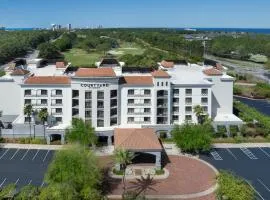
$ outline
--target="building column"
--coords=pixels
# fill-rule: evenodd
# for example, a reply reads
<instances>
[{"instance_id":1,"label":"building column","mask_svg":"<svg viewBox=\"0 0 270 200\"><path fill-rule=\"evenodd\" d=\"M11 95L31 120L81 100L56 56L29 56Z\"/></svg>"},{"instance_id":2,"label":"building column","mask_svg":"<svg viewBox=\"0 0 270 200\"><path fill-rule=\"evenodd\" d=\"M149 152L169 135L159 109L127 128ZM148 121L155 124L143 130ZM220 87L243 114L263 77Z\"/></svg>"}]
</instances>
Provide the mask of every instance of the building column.
<instances>
[{"instance_id":1,"label":"building column","mask_svg":"<svg viewBox=\"0 0 270 200\"><path fill-rule=\"evenodd\" d=\"M107 145L110 146L112 145L112 136L108 136L107 141Z\"/></svg>"},{"instance_id":2,"label":"building column","mask_svg":"<svg viewBox=\"0 0 270 200\"><path fill-rule=\"evenodd\" d=\"M155 165L157 169L161 169L161 152L157 152L156 154L156 158Z\"/></svg>"},{"instance_id":3,"label":"building column","mask_svg":"<svg viewBox=\"0 0 270 200\"><path fill-rule=\"evenodd\" d=\"M65 141L64 134L61 134L61 144L64 145L65 143Z\"/></svg>"},{"instance_id":4,"label":"building column","mask_svg":"<svg viewBox=\"0 0 270 200\"><path fill-rule=\"evenodd\" d=\"M231 125L227 124L226 124L225 128L226 126L227 136L231 136L230 130L230 126Z\"/></svg>"},{"instance_id":5,"label":"building column","mask_svg":"<svg viewBox=\"0 0 270 200\"><path fill-rule=\"evenodd\" d=\"M51 141L50 135L47 135L46 140L48 145L50 145L50 141Z\"/></svg>"}]
</instances>

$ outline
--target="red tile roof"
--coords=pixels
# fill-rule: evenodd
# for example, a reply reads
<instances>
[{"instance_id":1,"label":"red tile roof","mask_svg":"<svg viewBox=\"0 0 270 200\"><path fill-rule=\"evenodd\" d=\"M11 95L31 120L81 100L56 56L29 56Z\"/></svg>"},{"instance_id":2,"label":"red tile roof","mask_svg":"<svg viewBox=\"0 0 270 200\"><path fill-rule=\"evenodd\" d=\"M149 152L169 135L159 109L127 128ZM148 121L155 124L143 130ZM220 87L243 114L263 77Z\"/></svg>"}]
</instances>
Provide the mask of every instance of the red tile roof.
<instances>
[{"instance_id":1,"label":"red tile roof","mask_svg":"<svg viewBox=\"0 0 270 200\"><path fill-rule=\"evenodd\" d=\"M15 69L15 70L10 74L14 76L18 76L22 75L22 76L31 73L27 70L21 69Z\"/></svg>"},{"instance_id":2,"label":"red tile roof","mask_svg":"<svg viewBox=\"0 0 270 200\"><path fill-rule=\"evenodd\" d=\"M153 77L162 78L170 78L170 75L166 72L162 70L156 70L151 73Z\"/></svg>"},{"instance_id":3,"label":"red tile roof","mask_svg":"<svg viewBox=\"0 0 270 200\"><path fill-rule=\"evenodd\" d=\"M153 85L153 81L152 76L124 76L123 79L123 84L128 85Z\"/></svg>"},{"instance_id":4,"label":"red tile roof","mask_svg":"<svg viewBox=\"0 0 270 200\"><path fill-rule=\"evenodd\" d=\"M225 68L221 65L223 64L217 63L215 67L217 70L223 71L224 69Z\"/></svg>"},{"instance_id":5,"label":"red tile roof","mask_svg":"<svg viewBox=\"0 0 270 200\"><path fill-rule=\"evenodd\" d=\"M115 146L117 148L121 148L129 150L152 150L161 151L162 147L156 134L153 128L140 128L136 129L130 128L117 128L114 130Z\"/></svg>"},{"instance_id":6,"label":"red tile roof","mask_svg":"<svg viewBox=\"0 0 270 200\"><path fill-rule=\"evenodd\" d=\"M66 68L65 63L66 62L56 62L56 68Z\"/></svg>"},{"instance_id":7,"label":"red tile roof","mask_svg":"<svg viewBox=\"0 0 270 200\"><path fill-rule=\"evenodd\" d=\"M24 83L27 84L53 84L51 85L60 84L70 84L70 78L65 76L35 76L31 77L28 77L30 78L26 79Z\"/></svg>"},{"instance_id":8,"label":"red tile roof","mask_svg":"<svg viewBox=\"0 0 270 200\"><path fill-rule=\"evenodd\" d=\"M224 74L220 71L214 68L210 68L208 69L203 70L204 74L205 74L209 76L220 76Z\"/></svg>"},{"instance_id":9,"label":"red tile roof","mask_svg":"<svg viewBox=\"0 0 270 200\"><path fill-rule=\"evenodd\" d=\"M161 67L162 66L165 68L173 68L174 66L174 62L168 61L163 60L161 63Z\"/></svg>"},{"instance_id":10,"label":"red tile roof","mask_svg":"<svg viewBox=\"0 0 270 200\"><path fill-rule=\"evenodd\" d=\"M111 68L79 68L75 75L75 76L80 77L115 77L116 75L113 69Z\"/></svg>"}]
</instances>

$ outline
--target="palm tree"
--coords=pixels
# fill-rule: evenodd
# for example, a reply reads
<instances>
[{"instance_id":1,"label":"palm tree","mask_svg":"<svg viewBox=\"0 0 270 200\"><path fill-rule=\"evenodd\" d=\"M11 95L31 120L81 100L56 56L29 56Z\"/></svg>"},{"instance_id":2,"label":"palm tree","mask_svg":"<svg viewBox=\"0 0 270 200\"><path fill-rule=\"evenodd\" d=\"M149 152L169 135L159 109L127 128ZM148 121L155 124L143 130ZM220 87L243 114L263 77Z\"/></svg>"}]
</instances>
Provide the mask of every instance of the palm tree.
<instances>
[{"instance_id":1,"label":"palm tree","mask_svg":"<svg viewBox=\"0 0 270 200\"><path fill-rule=\"evenodd\" d=\"M145 196L147 191L149 190L156 191L154 187L157 183L154 179L154 177L151 177L149 173L146 177L141 176L141 178L136 178L136 181L133 181L131 182L132 186L128 189L133 189L135 192L136 196L141 196L139 195L144 194L142 195L143 197Z\"/></svg>"},{"instance_id":2,"label":"palm tree","mask_svg":"<svg viewBox=\"0 0 270 200\"><path fill-rule=\"evenodd\" d=\"M203 117L204 111L202 107L199 105L195 105L193 109L195 113L199 124L202 124L203 122Z\"/></svg>"},{"instance_id":3,"label":"palm tree","mask_svg":"<svg viewBox=\"0 0 270 200\"><path fill-rule=\"evenodd\" d=\"M115 148L114 154L115 162L120 165L120 170L123 170L123 180L122 178L123 186L123 194L127 193L126 192L126 169L128 165L132 163L133 158L135 157L133 152L128 151L124 149L118 148L116 150Z\"/></svg>"},{"instance_id":4,"label":"palm tree","mask_svg":"<svg viewBox=\"0 0 270 200\"><path fill-rule=\"evenodd\" d=\"M45 133L45 122L46 122L48 117L48 113L47 108L43 108L39 111L38 116L38 117L41 121L43 125L44 131L44 140L46 140Z\"/></svg>"},{"instance_id":5,"label":"palm tree","mask_svg":"<svg viewBox=\"0 0 270 200\"><path fill-rule=\"evenodd\" d=\"M32 139L31 136L32 138L31 129L31 117L33 112L33 108L31 104L27 104L26 106L25 104L24 110L24 114L27 116L29 124L30 136L30 141Z\"/></svg>"}]
</instances>

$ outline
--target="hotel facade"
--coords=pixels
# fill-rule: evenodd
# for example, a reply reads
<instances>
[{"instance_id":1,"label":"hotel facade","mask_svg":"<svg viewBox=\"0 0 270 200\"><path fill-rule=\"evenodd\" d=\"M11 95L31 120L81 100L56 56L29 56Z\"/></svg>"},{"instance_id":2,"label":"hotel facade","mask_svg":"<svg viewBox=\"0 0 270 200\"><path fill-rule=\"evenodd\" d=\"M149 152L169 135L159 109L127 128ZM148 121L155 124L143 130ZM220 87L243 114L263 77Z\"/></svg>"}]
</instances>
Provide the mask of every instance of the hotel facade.
<instances>
[{"instance_id":1,"label":"hotel facade","mask_svg":"<svg viewBox=\"0 0 270 200\"><path fill-rule=\"evenodd\" d=\"M70 70L70 66L60 63L42 68L15 68L9 71L6 76L0 78L1 99L0 97L1 124L2 128L1 133L3 137L24 137L29 135L29 121L38 136L43 131L38 119L34 114L29 119L24 113L24 105L31 104L35 112L45 107L49 114L46 132L48 143L52 134L60 134L64 138L64 130L70 126L73 118L80 118L91 123L95 129L97 135L106 140L108 144L112 144L115 128L153 128L156 133L165 132L170 136L170 132L174 125L189 122L197 123L197 117L193 107L198 105L202 107L205 115L209 116L212 120L215 128L219 125L241 125L242 121L233 114L233 83L234 79L226 74L226 69L220 65L212 66L201 66L193 64L162 61L157 69L148 69L123 67L123 63L105 60L97 63L97 68L79 68L75 70Z\"/></svg>"}]
</instances>

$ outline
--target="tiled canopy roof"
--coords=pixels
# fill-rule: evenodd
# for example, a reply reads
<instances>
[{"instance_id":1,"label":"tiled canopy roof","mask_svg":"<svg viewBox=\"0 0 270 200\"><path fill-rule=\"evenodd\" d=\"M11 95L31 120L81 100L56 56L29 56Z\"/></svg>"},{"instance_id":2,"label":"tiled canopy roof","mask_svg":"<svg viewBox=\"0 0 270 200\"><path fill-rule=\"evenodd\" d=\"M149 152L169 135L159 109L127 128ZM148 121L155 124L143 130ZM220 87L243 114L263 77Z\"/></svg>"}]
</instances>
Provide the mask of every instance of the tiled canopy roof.
<instances>
[{"instance_id":1,"label":"tiled canopy roof","mask_svg":"<svg viewBox=\"0 0 270 200\"><path fill-rule=\"evenodd\" d=\"M152 76L125 76L124 75L122 84L129 85L153 85L153 83Z\"/></svg>"},{"instance_id":2,"label":"tiled canopy roof","mask_svg":"<svg viewBox=\"0 0 270 200\"><path fill-rule=\"evenodd\" d=\"M25 75L29 73L29 71L28 70L20 69L15 69L11 74L11 75L16 76Z\"/></svg>"},{"instance_id":3,"label":"tiled canopy roof","mask_svg":"<svg viewBox=\"0 0 270 200\"><path fill-rule=\"evenodd\" d=\"M28 77L30 78L26 79L24 83L27 84L51 84L53 85L58 84L62 85L63 84L70 84L70 78L65 76L34 76L32 77Z\"/></svg>"},{"instance_id":4,"label":"tiled canopy roof","mask_svg":"<svg viewBox=\"0 0 270 200\"><path fill-rule=\"evenodd\" d=\"M111 68L79 68L75 75L75 76L80 77L115 77L116 75L113 69Z\"/></svg>"},{"instance_id":5,"label":"tiled canopy roof","mask_svg":"<svg viewBox=\"0 0 270 200\"><path fill-rule=\"evenodd\" d=\"M115 147L117 148L121 148L129 150L134 150L134 151L138 150L141 151L145 150L145 151L149 150L156 151L161 151L162 147L155 133L153 128L142 128L138 129L128 128L116 128L114 132L115 143Z\"/></svg>"},{"instance_id":6,"label":"tiled canopy roof","mask_svg":"<svg viewBox=\"0 0 270 200\"><path fill-rule=\"evenodd\" d=\"M220 71L214 68L210 68L208 69L203 70L204 74L205 74L209 76L220 76L224 74Z\"/></svg>"},{"instance_id":7,"label":"tiled canopy roof","mask_svg":"<svg viewBox=\"0 0 270 200\"><path fill-rule=\"evenodd\" d=\"M223 64L217 63L216 64L215 68L218 70L223 71L224 69L225 68L221 65Z\"/></svg>"},{"instance_id":8,"label":"tiled canopy roof","mask_svg":"<svg viewBox=\"0 0 270 200\"><path fill-rule=\"evenodd\" d=\"M153 77L162 78L170 78L170 75L166 72L162 70L156 70L151 73Z\"/></svg>"},{"instance_id":9,"label":"tiled canopy roof","mask_svg":"<svg viewBox=\"0 0 270 200\"><path fill-rule=\"evenodd\" d=\"M168 61L163 60L161 63L161 67L162 66L165 68L173 68L174 66L174 62Z\"/></svg>"}]
</instances>

